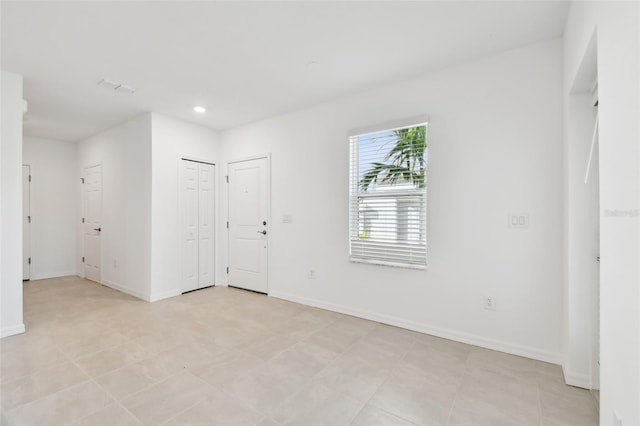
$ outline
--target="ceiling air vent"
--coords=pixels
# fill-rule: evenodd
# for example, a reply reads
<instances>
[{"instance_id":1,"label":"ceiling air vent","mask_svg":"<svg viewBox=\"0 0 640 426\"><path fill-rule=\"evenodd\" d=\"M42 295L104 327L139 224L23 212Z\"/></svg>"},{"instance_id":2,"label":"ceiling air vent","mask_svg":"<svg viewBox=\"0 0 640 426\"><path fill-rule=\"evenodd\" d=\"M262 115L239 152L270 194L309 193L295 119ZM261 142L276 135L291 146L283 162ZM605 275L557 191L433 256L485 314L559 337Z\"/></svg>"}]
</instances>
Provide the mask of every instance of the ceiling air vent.
<instances>
[{"instance_id":1,"label":"ceiling air vent","mask_svg":"<svg viewBox=\"0 0 640 426\"><path fill-rule=\"evenodd\" d=\"M131 94L135 93L136 89L132 87L107 79L103 79L98 82L98 85L107 89L116 91L120 93Z\"/></svg>"}]
</instances>

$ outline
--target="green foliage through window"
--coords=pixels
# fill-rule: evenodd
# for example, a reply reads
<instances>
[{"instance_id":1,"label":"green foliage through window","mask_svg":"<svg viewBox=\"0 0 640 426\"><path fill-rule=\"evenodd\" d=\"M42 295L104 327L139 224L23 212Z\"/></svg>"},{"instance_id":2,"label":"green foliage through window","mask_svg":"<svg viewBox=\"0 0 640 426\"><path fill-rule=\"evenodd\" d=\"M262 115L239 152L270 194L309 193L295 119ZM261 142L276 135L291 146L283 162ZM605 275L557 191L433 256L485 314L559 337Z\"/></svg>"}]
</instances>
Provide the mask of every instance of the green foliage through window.
<instances>
[{"instance_id":1,"label":"green foliage through window","mask_svg":"<svg viewBox=\"0 0 640 426\"><path fill-rule=\"evenodd\" d=\"M426 131L426 126L419 126L392 131L395 136L383 144L390 145L388 153L384 157L383 162L373 162L368 170L360 180L360 190L366 191L374 184L385 184L392 185L400 183L409 183L418 188L425 188L426 160L425 155L427 146Z\"/></svg>"}]
</instances>

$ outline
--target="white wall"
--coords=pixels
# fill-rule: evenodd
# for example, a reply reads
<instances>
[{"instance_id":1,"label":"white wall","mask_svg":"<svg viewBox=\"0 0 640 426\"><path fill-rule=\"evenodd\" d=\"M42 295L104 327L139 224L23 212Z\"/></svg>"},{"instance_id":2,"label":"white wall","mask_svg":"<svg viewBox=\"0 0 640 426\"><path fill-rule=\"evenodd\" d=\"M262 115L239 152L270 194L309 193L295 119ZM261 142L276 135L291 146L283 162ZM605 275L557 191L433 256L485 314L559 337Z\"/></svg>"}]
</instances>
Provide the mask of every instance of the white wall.
<instances>
[{"instance_id":1,"label":"white wall","mask_svg":"<svg viewBox=\"0 0 640 426\"><path fill-rule=\"evenodd\" d=\"M615 424L617 416L623 424L640 424L640 323L638 302L640 298L640 271L638 265L640 257L639 195L638 80L638 21L639 15L637 2L576 2L571 5L565 32L564 95L566 100L578 74L581 61L593 32L597 31L597 61L600 133L599 139L601 220L600 329L601 340L600 349L601 370L600 383L600 424ZM568 300L569 306L580 301Z\"/></svg>"},{"instance_id":2,"label":"white wall","mask_svg":"<svg viewBox=\"0 0 640 426\"><path fill-rule=\"evenodd\" d=\"M499 350L555 362L561 361L562 287L563 276L562 225L562 46L559 40L536 44L353 96L221 133L224 160L271 152L272 156L270 295L345 312ZM348 263L348 130L414 117L423 114L430 115L428 191L428 270L422 271ZM530 228L524 231L507 227L508 213L530 213ZM482 307L482 295L494 296L498 310L489 312ZM281 224L282 214L292 214L293 224ZM316 270L316 280L307 279L310 267ZM226 194L222 194L222 212L226 212ZM219 216L221 225L227 220L224 213Z\"/></svg>"},{"instance_id":3,"label":"white wall","mask_svg":"<svg viewBox=\"0 0 640 426\"><path fill-rule=\"evenodd\" d=\"M31 215L30 256L32 260L30 279L35 280L76 274L76 235L77 191L76 144L68 142L25 136L23 142L23 164L30 165L32 180L30 186Z\"/></svg>"},{"instance_id":4,"label":"white wall","mask_svg":"<svg viewBox=\"0 0 640 426\"><path fill-rule=\"evenodd\" d=\"M80 224L82 215L82 186L79 179L84 175L84 167L102 163L102 230L101 234L102 260L102 280L104 284L141 298L148 300L150 294L151 236L151 114L147 113L78 143L77 155L78 221L77 234L79 251L78 258L82 256L82 229ZM81 262L77 264L78 275L83 275L83 266Z\"/></svg>"},{"instance_id":5,"label":"white wall","mask_svg":"<svg viewBox=\"0 0 640 426\"><path fill-rule=\"evenodd\" d=\"M217 131L178 120L153 112L152 117L152 179L151 278L151 302L180 294L180 260L179 195L179 158L183 157L216 163L217 181L220 174L219 155L219 136ZM216 261L216 268L220 269L220 263Z\"/></svg>"},{"instance_id":6,"label":"white wall","mask_svg":"<svg viewBox=\"0 0 640 426\"><path fill-rule=\"evenodd\" d=\"M23 106L23 81L22 76L1 70L0 84L1 100L0 106L1 130L0 153L0 248L2 255L0 259L0 265L1 337L4 337L24 332L23 313L22 266L22 124Z\"/></svg>"}]
</instances>

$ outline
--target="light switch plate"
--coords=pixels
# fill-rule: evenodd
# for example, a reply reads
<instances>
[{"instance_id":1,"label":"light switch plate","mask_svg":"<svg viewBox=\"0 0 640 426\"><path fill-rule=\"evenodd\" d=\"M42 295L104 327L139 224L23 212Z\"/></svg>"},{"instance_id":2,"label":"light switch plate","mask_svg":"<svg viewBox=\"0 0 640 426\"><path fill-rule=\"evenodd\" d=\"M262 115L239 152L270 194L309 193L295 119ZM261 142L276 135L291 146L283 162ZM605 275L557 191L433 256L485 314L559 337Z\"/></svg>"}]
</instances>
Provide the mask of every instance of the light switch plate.
<instances>
[{"instance_id":1,"label":"light switch plate","mask_svg":"<svg viewBox=\"0 0 640 426\"><path fill-rule=\"evenodd\" d=\"M525 213L519 213L515 214L508 214L508 225L510 228L525 229L529 227L529 214Z\"/></svg>"}]
</instances>

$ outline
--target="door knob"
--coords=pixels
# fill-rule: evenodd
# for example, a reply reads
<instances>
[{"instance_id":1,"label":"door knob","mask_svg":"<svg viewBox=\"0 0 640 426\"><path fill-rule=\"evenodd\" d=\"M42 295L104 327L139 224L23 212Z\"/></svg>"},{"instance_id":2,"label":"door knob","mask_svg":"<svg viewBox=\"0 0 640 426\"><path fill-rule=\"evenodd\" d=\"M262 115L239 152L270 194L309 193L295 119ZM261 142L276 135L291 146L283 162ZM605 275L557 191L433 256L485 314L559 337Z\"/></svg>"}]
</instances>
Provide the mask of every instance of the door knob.
<instances>
[{"instance_id":1,"label":"door knob","mask_svg":"<svg viewBox=\"0 0 640 426\"><path fill-rule=\"evenodd\" d=\"M267 231L265 230L261 231L258 231L256 232L264 235L268 234L267 233Z\"/></svg>"},{"instance_id":2,"label":"door knob","mask_svg":"<svg viewBox=\"0 0 640 426\"><path fill-rule=\"evenodd\" d=\"M95 228L92 230L99 232L101 232L101 227L97 228Z\"/></svg>"}]
</instances>

